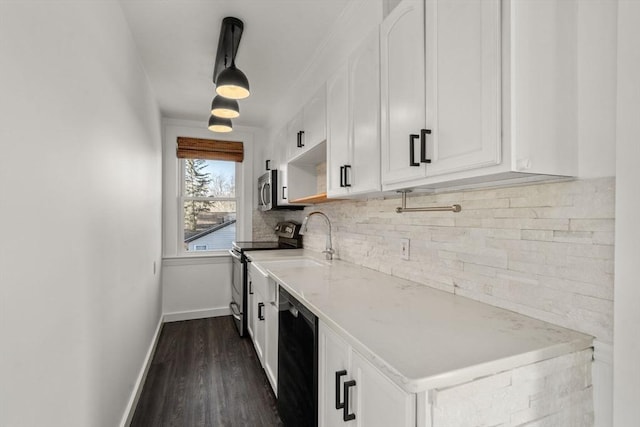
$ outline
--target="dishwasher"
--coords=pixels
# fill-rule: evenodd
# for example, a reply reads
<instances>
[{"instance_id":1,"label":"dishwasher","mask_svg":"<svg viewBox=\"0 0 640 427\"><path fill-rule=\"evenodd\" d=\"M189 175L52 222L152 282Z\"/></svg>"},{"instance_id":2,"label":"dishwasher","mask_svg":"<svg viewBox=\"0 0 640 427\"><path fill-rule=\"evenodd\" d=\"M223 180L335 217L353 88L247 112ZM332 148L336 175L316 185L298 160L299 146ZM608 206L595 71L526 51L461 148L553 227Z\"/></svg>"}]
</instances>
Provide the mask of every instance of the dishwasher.
<instances>
[{"instance_id":1,"label":"dishwasher","mask_svg":"<svg viewBox=\"0 0 640 427\"><path fill-rule=\"evenodd\" d=\"M281 287L279 287L279 324L278 347L278 388L277 407L282 421L286 427L317 427L318 423L317 413L318 409L318 319L313 313Z\"/></svg>"}]
</instances>

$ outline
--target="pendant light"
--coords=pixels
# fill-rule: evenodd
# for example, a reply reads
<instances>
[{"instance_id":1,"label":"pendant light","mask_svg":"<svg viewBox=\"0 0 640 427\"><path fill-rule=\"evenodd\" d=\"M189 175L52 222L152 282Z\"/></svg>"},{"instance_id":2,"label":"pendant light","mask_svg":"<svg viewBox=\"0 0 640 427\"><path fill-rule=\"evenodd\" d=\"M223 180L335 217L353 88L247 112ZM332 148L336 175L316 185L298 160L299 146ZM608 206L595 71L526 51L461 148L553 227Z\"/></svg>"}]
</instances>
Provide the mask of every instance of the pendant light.
<instances>
[{"instance_id":1,"label":"pendant light","mask_svg":"<svg viewBox=\"0 0 640 427\"><path fill-rule=\"evenodd\" d=\"M211 114L218 117L225 118L236 118L240 116L239 110L239 106L237 101L233 99L226 98L220 95L216 95L212 101L211 110Z\"/></svg>"},{"instance_id":2,"label":"pendant light","mask_svg":"<svg viewBox=\"0 0 640 427\"><path fill-rule=\"evenodd\" d=\"M250 95L248 79L244 73L235 66L235 58L236 52L234 52L232 43L231 66L222 70L217 77L216 86L216 92L223 97L233 99L242 99L246 98ZM232 41L234 38L234 32L235 28L232 26L231 30L232 34Z\"/></svg>"},{"instance_id":3,"label":"pendant light","mask_svg":"<svg viewBox=\"0 0 640 427\"><path fill-rule=\"evenodd\" d=\"M209 119L208 128L211 132L227 133L232 131L232 123L230 119L217 117L212 115Z\"/></svg>"}]
</instances>

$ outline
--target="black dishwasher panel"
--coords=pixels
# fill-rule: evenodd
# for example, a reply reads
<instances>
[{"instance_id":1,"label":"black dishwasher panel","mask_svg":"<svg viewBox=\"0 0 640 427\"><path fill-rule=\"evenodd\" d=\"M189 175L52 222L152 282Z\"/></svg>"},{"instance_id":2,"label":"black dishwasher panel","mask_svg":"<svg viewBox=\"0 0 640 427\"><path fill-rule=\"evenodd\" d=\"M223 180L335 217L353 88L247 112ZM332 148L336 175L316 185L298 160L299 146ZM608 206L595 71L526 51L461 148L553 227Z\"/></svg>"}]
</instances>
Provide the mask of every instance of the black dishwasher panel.
<instances>
[{"instance_id":1,"label":"black dishwasher panel","mask_svg":"<svg viewBox=\"0 0 640 427\"><path fill-rule=\"evenodd\" d=\"M278 411L283 422L286 427L317 427L318 423L317 415L318 407L318 339L317 335L318 325L318 318L298 301L283 289L279 287L279 328L278 351Z\"/></svg>"}]
</instances>

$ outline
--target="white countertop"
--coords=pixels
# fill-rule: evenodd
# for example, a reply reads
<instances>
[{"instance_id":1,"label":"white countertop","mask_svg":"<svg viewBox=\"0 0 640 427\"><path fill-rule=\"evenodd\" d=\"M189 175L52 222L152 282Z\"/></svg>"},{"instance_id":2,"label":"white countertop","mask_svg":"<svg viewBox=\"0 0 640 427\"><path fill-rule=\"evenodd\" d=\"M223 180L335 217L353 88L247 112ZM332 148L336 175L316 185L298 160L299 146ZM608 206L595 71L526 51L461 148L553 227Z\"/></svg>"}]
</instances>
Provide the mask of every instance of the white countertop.
<instances>
[{"instance_id":1,"label":"white countertop","mask_svg":"<svg viewBox=\"0 0 640 427\"><path fill-rule=\"evenodd\" d=\"M459 384L477 378L586 348L592 345L592 337L522 315L338 260L327 262L327 266L285 268L269 261L305 256L324 261L322 254L305 250L248 251L249 258L339 334L398 385L408 392L417 392Z\"/></svg>"}]
</instances>

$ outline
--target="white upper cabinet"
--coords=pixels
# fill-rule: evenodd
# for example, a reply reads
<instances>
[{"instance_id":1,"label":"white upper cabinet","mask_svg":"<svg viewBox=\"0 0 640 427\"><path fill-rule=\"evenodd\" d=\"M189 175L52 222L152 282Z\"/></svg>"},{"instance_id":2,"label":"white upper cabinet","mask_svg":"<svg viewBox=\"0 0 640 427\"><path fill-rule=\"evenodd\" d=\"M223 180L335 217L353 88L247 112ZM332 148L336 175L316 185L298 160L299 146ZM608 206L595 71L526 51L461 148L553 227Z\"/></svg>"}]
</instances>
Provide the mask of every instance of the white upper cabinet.
<instances>
[{"instance_id":1,"label":"white upper cabinet","mask_svg":"<svg viewBox=\"0 0 640 427\"><path fill-rule=\"evenodd\" d=\"M289 149L287 160L297 157L326 140L326 88L324 84L319 89L304 106L302 110L290 121L287 127L287 137Z\"/></svg>"},{"instance_id":2,"label":"white upper cabinet","mask_svg":"<svg viewBox=\"0 0 640 427\"><path fill-rule=\"evenodd\" d=\"M375 31L350 55L348 63L341 67L327 84L327 189L328 196L331 197L372 193L380 190L380 112L379 89L380 85L379 72L379 33Z\"/></svg>"},{"instance_id":3,"label":"white upper cabinet","mask_svg":"<svg viewBox=\"0 0 640 427\"><path fill-rule=\"evenodd\" d=\"M303 123L303 112L299 111L288 123L286 129L286 149L283 151L285 156L283 159L286 162L304 150L304 146L302 140L304 136L303 131L304 124Z\"/></svg>"},{"instance_id":4,"label":"white upper cabinet","mask_svg":"<svg viewBox=\"0 0 640 427\"><path fill-rule=\"evenodd\" d=\"M348 118L349 106L348 79L348 69L347 64L344 64L327 83L327 195L330 197L343 196L347 194L348 190L344 183L344 166L349 163L350 159L349 134L349 122Z\"/></svg>"},{"instance_id":5,"label":"white upper cabinet","mask_svg":"<svg viewBox=\"0 0 640 427\"><path fill-rule=\"evenodd\" d=\"M351 194L362 194L380 191L380 75L379 33L375 30L354 53L349 60L349 97L350 101L349 110L349 140L351 148L351 160L345 167L345 183Z\"/></svg>"},{"instance_id":6,"label":"white upper cabinet","mask_svg":"<svg viewBox=\"0 0 640 427\"><path fill-rule=\"evenodd\" d=\"M527 1L523 0L403 0L387 17L381 26L381 74L382 184L384 190L418 187L433 189L463 187L508 180L514 182L544 179L551 175L571 176L577 174L577 145L575 112L577 108L575 81L577 77L576 60L576 0Z\"/></svg>"},{"instance_id":7,"label":"white upper cabinet","mask_svg":"<svg viewBox=\"0 0 640 427\"><path fill-rule=\"evenodd\" d=\"M380 28L381 60L381 106L382 180L383 184L411 181L425 176L425 165L418 162L419 157L412 157L410 147L419 149L419 141L410 142L410 135L418 133L425 125L425 58L424 35L424 0L403 0L385 19Z\"/></svg>"},{"instance_id":8,"label":"white upper cabinet","mask_svg":"<svg viewBox=\"0 0 640 427\"><path fill-rule=\"evenodd\" d=\"M426 165L426 175L430 176L498 164L501 159L501 122L500 77L501 65L500 42L500 0L427 0L426 5L425 39L426 43L426 128L432 132L426 135L427 156L432 162Z\"/></svg>"}]
</instances>

